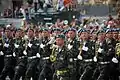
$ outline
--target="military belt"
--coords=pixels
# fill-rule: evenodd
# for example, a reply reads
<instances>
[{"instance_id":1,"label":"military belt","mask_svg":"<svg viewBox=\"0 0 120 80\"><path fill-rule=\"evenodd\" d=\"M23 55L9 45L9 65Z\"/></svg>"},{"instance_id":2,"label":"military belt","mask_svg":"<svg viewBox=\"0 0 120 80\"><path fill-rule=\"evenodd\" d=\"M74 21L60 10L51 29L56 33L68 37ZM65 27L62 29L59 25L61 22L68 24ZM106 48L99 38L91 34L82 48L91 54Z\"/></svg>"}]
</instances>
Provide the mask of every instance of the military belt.
<instances>
[{"instance_id":1,"label":"military belt","mask_svg":"<svg viewBox=\"0 0 120 80\"><path fill-rule=\"evenodd\" d=\"M26 57L24 56L22 56L17 58L22 59Z\"/></svg>"},{"instance_id":2,"label":"military belt","mask_svg":"<svg viewBox=\"0 0 120 80\"><path fill-rule=\"evenodd\" d=\"M76 58L69 58L70 63L71 62L79 60Z\"/></svg>"},{"instance_id":3,"label":"military belt","mask_svg":"<svg viewBox=\"0 0 120 80\"><path fill-rule=\"evenodd\" d=\"M36 56L31 56L33 57L28 57L28 59L34 59L38 57Z\"/></svg>"},{"instance_id":4,"label":"military belt","mask_svg":"<svg viewBox=\"0 0 120 80\"><path fill-rule=\"evenodd\" d=\"M101 64L107 64L111 62L109 62L98 62Z\"/></svg>"},{"instance_id":5,"label":"military belt","mask_svg":"<svg viewBox=\"0 0 120 80\"><path fill-rule=\"evenodd\" d=\"M5 55L5 57L12 57L12 55Z\"/></svg>"},{"instance_id":6,"label":"military belt","mask_svg":"<svg viewBox=\"0 0 120 80\"><path fill-rule=\"evenodd\" d=\"M69 71L67 70L57 70L56 73L58 75L62 75L66 73L67 72Z\"/></svg>"},{"instance_id":7,"label":"military belt","mask_svg":"<svg viewBox=\"0 0 120 80\"><path fill-rule=\"evenodd\" d=\"M92 59L85 59L82 61L88 62L92 62L94 60Z\"/></svg>"},{"instance_id":8,"label":"military belt","mask_svg":"<svg viewBox=\"0 0 120 80\"><path fill-rule=\"evenodd\" d=\"M44 57L41 59L46 60L47 60L51 57Z\"/></svg>"}]
</instances>

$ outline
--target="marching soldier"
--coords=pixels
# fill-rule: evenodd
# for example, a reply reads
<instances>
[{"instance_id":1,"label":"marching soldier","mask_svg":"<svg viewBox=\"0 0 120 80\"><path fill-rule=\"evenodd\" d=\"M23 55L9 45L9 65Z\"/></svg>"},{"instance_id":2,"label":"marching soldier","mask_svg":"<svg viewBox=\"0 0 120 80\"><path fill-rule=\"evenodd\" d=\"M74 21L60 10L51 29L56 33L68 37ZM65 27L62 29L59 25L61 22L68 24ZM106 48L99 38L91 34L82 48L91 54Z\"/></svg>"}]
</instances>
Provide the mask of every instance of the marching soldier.
<instances>
[{"instance_id":1,"label":"marching soldier","mask_svg":"<svg viewBox=\"0 0 120 80\"><path fill-rule=\"evenodd\" d=\"M110 70L110 75L109 75L111 80L119 80L118 77L119 76L115 73L117 73L117 69L116 68L118 64L118 60L116 58L115 51L116 43L117 43L115 39L114 39L112 34L113 30L112 29L108 29L106 32L106 37L107 47L108 51L107 49L107 54L109 58L108 59L110 62L110 66L109 64L110 69L109 72Z\"/></svg>"},{"instance_id":2,"label":"marching soldier","mask_svg":"<svg viewBox=\"0 0 120 80\"><path fill-rule=\"evenodd\" d=\"M113 37L116 41L117 43L118 41L119 28L113 28L112 31Z\"/></svg>"},{"instance_id":3,"label":"marching soldier","mask_svg":"<svg viewBox=\"0 0 120 80\"><path fill-rule=\"evenodd\" d=\"M110 63L108 59L109 57L107 55L107 44L105 38L105 31L104 30L100 30L99 32L98 30L98 39L95 45L96 59L96 60L98 64L95 70L93 77L94 80L109 80L108 76L109 70L109 63Z\"/></svg>"},{"instance_id":4,"label":"marching soldier","mask_svg":"<svg viewBox=\"0 0 120 80\"><path fill-rule=\"evenodd\" d=\"M54 71L53 80L70 80L69 74L70 76L70 74L68 66L68 50L66 46L65 45L65 36L63 34L59 34L61 35L56 36L56 46L54 47L53 48L51 52L50 59L50 60L52 63Z\"/></svg>"},{"instance_id":5,"label":"marching soldier","mask_svg":"<svg viewBox=\"0 0 120 80\"><path fill-rule=\"evenodd\" d=\"M38 80L46 80L44 79L48 80L52 80L52 75L53 75L51 67L51 63L49 59L50 53L50 48L52 44L50 44L54 42L50 41L50 36L49 29L45 28L43 28L42 31L42 36L40 42L41 40L40 45L40 52L41 56L40 61L39 67L40 65L40 69L39 73L40 71L39 78Z\"/></svg>"},{"instance_id":6,"label":"marching soldier","mask_svg":"<svg viewBox=\"0 0 120 80\"><path fill-rule=\"evenodd\" d=\"M3 54L4 56L3 51L3 41L2 32L0 30L0 64L1 62L0 69L0 75L4 66L4 58Z\"/></svg>"},{"instance_id":7,"label":"marching soldier","mask_svg":"<svg viewBox=\"0 0 120 80\"><path fill-rule=\"evenodd\" d=\"M94 67L95 67L93 59L95 56L95 46L93 42L91 40L90 42L89 35L89 34L87 30L83 29L81 31L81 35L83 42L83 44L79 46L82 46L80 48L80 52L78 56L78 59L82 60L83 65L82 66L83 72L80 78L80 80L91 80L92 78Z\"/></svg>"},{"instance_id":8,"label":"marching soldier","mask_svg":"<svg viewBox=\"0 0 120 80\"><path fill-rule=\"evenodd\" d=\"M10 28L6 28L5 33L6 38L5 39L3 47L4 59L4 67L2 72L0 76L0 80L5 80L6 76L10 76L8 77L12 80L14 75L15 59L13 56L13 52L14 46L13 40L11 36L11 32Z\"/></svg>"},{"instance_id":9,"label":"marching soldier","mask_svg":"<svg viewBox=\"0 0 120 80\"><path fill-rule=\"evenodd\" d=\"M19 80L20 78L21 76L23 80L24 80L26 68L27 62L27 58L23 53L23 52L25 49L25 40L22 39L21 34L22 30L20 29L19 28L16 32L14 42L14 51L13 56L16 57L17 63L15 68L15 72L13 80Z\"/></svg>"},{"instance_id":10,"label":"marching soldier","mask_svg":"<svg viewBox=\"0 0 120 80\"><path fill-rule=\"evenodd\" d=\"M68 66L70 70L69 73L70 71L70 80L74 80L75 79L76 80L78 76L78 71L77 73L78 69L77 71L78 67L77 60L77 56L79 53L79 43L76 37L76 30L74 28L70 28L69 30L68 28L68 39L66 43L67 43L66 47L67 46L69 50L69 55L68 56L69 62L68 63L69 65Z\"/></svg>"},{"instance_id":11,"label":"marching soldier","mask_svg":"<svg viewBox=\"0 0 120 80\"><path fill-rule=\"evenodd\" d=\"M28 60L27 67L27 68L25 76L25 80L30 80L32 78L34 80L36 80L36 73L35 75L37 67L36 66L38 62L40 57L39 48L39 42L37 42L34 38L34 30L33 29L29 29L28 32L28 42L26 44L26 48L24 52L24 53L27 57L27 62Z\"/></svg>"}]
</instances>

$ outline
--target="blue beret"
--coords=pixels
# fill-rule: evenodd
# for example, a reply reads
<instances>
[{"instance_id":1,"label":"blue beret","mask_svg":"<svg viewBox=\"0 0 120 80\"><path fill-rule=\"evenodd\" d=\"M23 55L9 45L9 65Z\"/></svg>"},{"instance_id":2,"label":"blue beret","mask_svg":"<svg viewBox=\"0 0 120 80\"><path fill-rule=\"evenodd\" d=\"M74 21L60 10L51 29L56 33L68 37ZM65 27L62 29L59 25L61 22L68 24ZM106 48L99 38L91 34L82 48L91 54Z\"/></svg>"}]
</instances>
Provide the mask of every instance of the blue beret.
<instances>
[{"instance_id":1,"label":"blue beret","mask_svg":"<svg viewBox=\"0 0 120 80\"><path fill-rule=\"evenodd\" d=\"M41 31L49 31L49 29L47 28L42 28Z\"/></svg>"},{"instance_id":2,"label":"blue beret","mask_svg":"<svg viewBox=\"0 0 120 80\"><path fill-rule=\"evenodd\" d=\"M55 31L63 31L59 28L54 28L52 31L54 32Z\"/></svg>"},{"instance_id":3,"label":"blue beret","mask_svg":"<svg viewBox=\"0 0 120 80\"><path fill-rule=\"evenodd\" d=\"M106 30L106 33L111 32L112 32L114 31L110 28Z\"/></svg>"},{"instance_id":4,"label":"blue beret","mask_svg":"<svg viewBox=\"0 0 120 80\"><path fill-rule=\"evenodd\" d=\"M78 33L87 32L89 32L84 28L81 29L80 30L79 28Z\"/></svg>"},{"instance_id":5,"label":"blue beret","mask_svg":"<svg viewBox=\"0 0 120 80\"><path fill-rule=\"evenodd\" d=\"M69 28L68 31L72 31L76 32L76 29L74 28Z\"/></svg>"}]
</instances>

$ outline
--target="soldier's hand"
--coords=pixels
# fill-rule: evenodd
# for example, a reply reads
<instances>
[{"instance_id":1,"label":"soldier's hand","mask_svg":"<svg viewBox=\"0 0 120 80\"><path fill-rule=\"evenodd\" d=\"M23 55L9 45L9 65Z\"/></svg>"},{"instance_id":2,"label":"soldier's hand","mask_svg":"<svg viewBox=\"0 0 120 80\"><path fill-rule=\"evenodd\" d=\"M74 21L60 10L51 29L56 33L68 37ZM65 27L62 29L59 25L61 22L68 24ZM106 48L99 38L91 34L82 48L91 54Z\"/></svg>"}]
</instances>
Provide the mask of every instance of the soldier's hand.
<instances>
[{"instance_id":1,"label":"soldier's hand","mask_svg":"<svg viewBox=\"0 0 120 80\"><path fill-rule=\"evenodd\" d=\"M97 62L97 57L96 56L93 58L94 62Z\"/></svg>"},{"instance_id":2,"label":"soldier's hand","mask_svg":"<svg viewBox=\"0 0 120 80\"><path fill-rule=\"evenodd\" d=\"M31 49L32 44L30 43L28 43L28 45Z\"/></svg>"},{"instance_id":3,"label":"soldier's hand","mask_svg":"<svg viewBox=\"0 0 120 80\"><path fill-rule=\"evenodd\" d=\"M16 55L14 51L13 55L15 58Z\"/></svg>"},{"instance_id":4,"label":"soldier's hand","mask_svg":"<svg viewBox=\"0 0 120 80\"><path fill-rule=\"evenodd\" d=\"M26 55L27 55L27 53L24 49L23 54Z\"/></svg>"},{"instance_id":5,"label":"soldier's hand","mask_svg":"<svg viewBox=\"0 0 120 80\"><path fill-rule=\"evenodd\" d=\"M38 53L35 55L39 58L40 58L40 54Z\"/></svg>"},{"instance_id":6,"label":"soldier's hand","mask_svg":"<svg viewBox=\"0 0 120 80\"><path fill-rule=\"evenodd\" d=\"M117 58L113 57L112 60L112 62L117 63L118 63L118 62Z\"/></svg>"},{"instance_id":7,"label":"soldier's hand","mask_svg":"<svg viewBox=\"0 0 120 80\"><path fill-rule=\"evenodd\" d=\"M79 55L76 57L80 60L82 60L83 59L81 55Z\"/></svg>"},{"instance_id":8,"label":"soldier's hand","mask_svg":"<svg viewBox=\"0 0 120 80\"><path fill-rule=\"evenodd\" d=\"M69 44L68 47L69 50L74 46Z\"/></svg>"},{"instance_id":9,"label":"soldier's hand","mask_svg":"<svg viewBox=\"0 0 120 80\"><path fill-rule=\"evenodd\" d=\"M40 48L44 48L46 46L42 44L41 43Z\"/></svg>"},{"instance_id":10,"label":"soldier's hand","mask_svg":"<svg viewBox=\"0 0 120 80\"><path fill-rule=\"evenodd\" d=\"M0 52L0 56L3 55L5 54L1 51Z\"/></svg>"}]
</instances>

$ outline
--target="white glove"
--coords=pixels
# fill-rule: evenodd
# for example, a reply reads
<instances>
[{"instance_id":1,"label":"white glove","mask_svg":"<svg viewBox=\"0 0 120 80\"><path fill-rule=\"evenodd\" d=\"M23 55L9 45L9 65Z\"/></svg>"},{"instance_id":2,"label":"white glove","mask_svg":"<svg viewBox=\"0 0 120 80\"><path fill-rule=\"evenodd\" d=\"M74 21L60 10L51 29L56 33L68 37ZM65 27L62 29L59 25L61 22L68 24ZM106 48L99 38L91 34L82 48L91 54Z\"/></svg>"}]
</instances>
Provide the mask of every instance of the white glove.
<instances>
[{"instance_id":1,"label":"white glove","mask_svg":"<svg viewBox=\"0 0 120 80\"><path fill-rule=\"evenodd\" d=\"M99 48L98 51L100 53L102 53L103 49Z\"/></svg>"},{"instance_id":2,"label":"white glove","mask_svg":"<svg viewBox=\"0 0 120 80\"><path fill-rule=\"evenodd\" d=\"M24 49L23 54L26 55L27 55L27 53Z\"/></svg>"},{"instance_id":3,"label":"white glove","mask_svg":"<svg viewBox=\"0 0 120 80\"><path fill-rule=\"evenodd\" d=\"M83 46L82 49L82 50L87 51L88 51L88 47Z\"/></svg>"},{"instance_id":4,"label":"white glove","mask_svg":"<svg viewBox=\"0 0 120 80\"><path fill-rule=\"evenodd\" d=\"M47 43L49 44L53 44L55 41L54 37L51 37L51 40Z\"/></svg>"},{"instance_id":5,"label":"white glove","mask_svg":"<svg viewBox=\"0 0 120 80\"><path fill-rule=\"evenodd\" d=\"M28 45L31 49L32 44L30 43L28 43Z\"/></svg>"},{"instance_id":6,"label":"white glove","mask_svg":"<svg viewBox=\"0 0 120 80\"><path fill-rule=\"evenodd\" d=\"M69 50L74 46L69 44L68 47Z\"/></svg>"},{"instance_id":7,"label":"white glove","mask_svg":"<svg viewBox=\"0 0 120 80\"><path fill-rule=\"evenodd\" d=\"M38 53L35 55L39 58L40 58L40 54Z\"/></svg>"},{"instance_id":8,"label":"white glove","mask_svg":"<svg viewBox=\"0 0 120 80\"><path fill-rule=\"evenodd\" d=\"M0 56L3 55L5 54L1 51L0 52Z\"/></svg>"},{"instance_id":9,"label":"white glove","mask_svg":"<svg viewBox=\"0 0 120 80\"><path fill-rule=\"evenodd\" d=\"M13 55L15 58L16 55L14 51Z\"/></svg>"},{"instance_id":10,"label":"white glove","mask_svg":"<svg viewBox=\"0 0 120 80\"><path fill-rule=\"evenodd\" d=\"M42 44L41 43L40 48L44 48L46 46Z\"/></svg>"},{"instance_id":11,"label":"white glove","mask_svg":"<svg viewBox=\"0 0 120 80\"><path fill-rule=\"evenodd\" d=\"M93 58L94 62L97 62L97 57L96 56Z\"/></svg>"},{"instance_id":12,"label":"white glove","mask_svg":"<svg viewBox=\"0 0 120 80\"><path fill-rule=\"evenodd\" d=\"M76 57L80 60L82 60L83 59L81 55L79 55Z\"/></svg>"},{"instance_id":13,"label":"white glove","mask_svg":"<svg viewBox=\"0 0 120 80\"><path fill-rule=\"evenodd\" d=\"M14 44L15 48L18 48L19 46L20 45Z\"/></svg>"},{"instance_id":14,"label":"white glove","mask_svg":"<svg viewBox=\"0 0 120 80\"><path fill-rule=\"evenodd\" d=\"M9 46L10 45L5 43L4 46L8 48Z\"/></svg>"},{"instance_id":15,"label":"white glove","mask_svg":"<svg viewBox=\"0 0 120 80\"><path fill-rule=\"evenodd\" d=\"M117 63L118 63L118 61L114 56L112 59L112 62Z\"/></svg>"}]
</instances>

